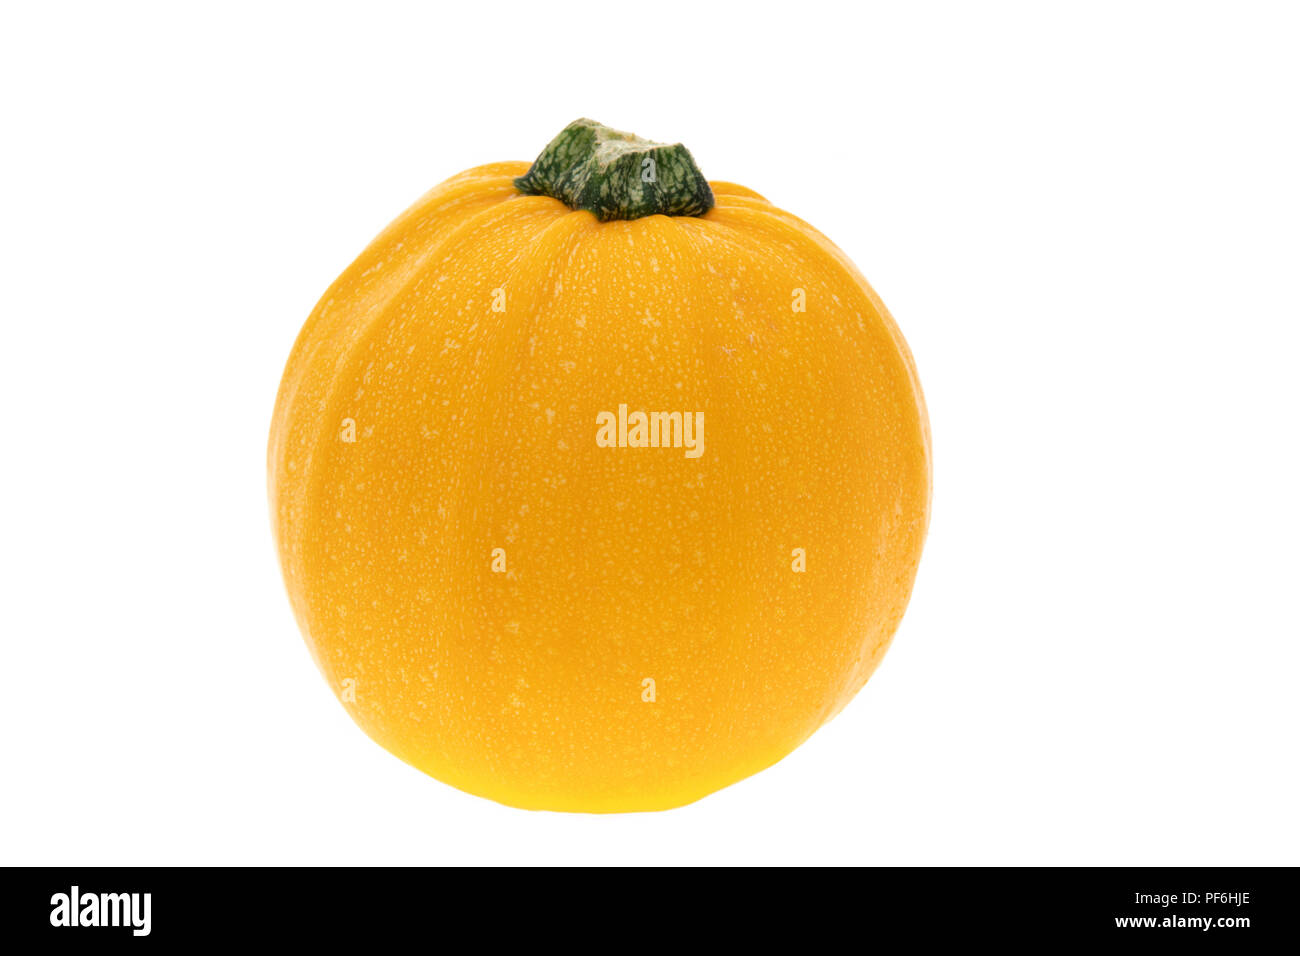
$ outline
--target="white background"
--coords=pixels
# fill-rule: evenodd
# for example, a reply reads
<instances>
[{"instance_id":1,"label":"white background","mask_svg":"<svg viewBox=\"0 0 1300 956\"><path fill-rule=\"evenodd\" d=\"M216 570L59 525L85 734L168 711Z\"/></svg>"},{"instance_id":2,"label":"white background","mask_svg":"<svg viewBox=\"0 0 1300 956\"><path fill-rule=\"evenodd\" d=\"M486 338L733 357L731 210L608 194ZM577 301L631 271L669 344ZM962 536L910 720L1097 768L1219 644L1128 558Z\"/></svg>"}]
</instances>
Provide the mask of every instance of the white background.
<instances>
[{"instance_id":1,"label":"white background","mask_svg":"<svg viewBox=\"0 0 1300 956\"><path fill-rule=\"evenodd\" d=\"M1300 351L1300 65L1295 8L1257 4L809 4L621 4L213 5L206 14L178 5L7 5L0 21L0 282L3 518L0 862L41 864L422 863L1300 864L1297 422ZM457 792L400 763L357 731L311 664L283 594L265 503L265 442L279 375L297 331L319 295L380 228L439 180L484 161L532 158L555 132L579 115L689 146L708 177L744 183L822 229L856 261L894 312L916 355L932 418L936 473L932 527L911 606L886 663L843 714L778 766L679 811L608 817L520 812Z\"/></svg>"}]
</instances>

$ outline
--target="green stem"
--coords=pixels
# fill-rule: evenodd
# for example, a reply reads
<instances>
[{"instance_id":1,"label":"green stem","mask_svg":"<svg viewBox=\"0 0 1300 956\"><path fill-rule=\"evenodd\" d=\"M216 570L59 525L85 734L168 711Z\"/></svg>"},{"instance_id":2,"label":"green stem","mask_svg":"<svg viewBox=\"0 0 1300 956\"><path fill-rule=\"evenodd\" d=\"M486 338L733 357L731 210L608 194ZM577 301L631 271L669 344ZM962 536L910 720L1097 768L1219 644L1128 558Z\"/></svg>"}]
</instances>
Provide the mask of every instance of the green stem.
<instances>
[{"instance_id":1,"label":"green stem","mask_svg":"<svg viewBox=\"0 0 1300 956\"><path fill-rule=\"evenodd\" d=\"M575 210L590 210L600 221L633 219L659 214L670 216L702 216L714 206L713 193L685 146L655 143L586 119L580 119L566 126L545 148L525 175L514 180L516 188L525 195L545 195L562 201Z\"/></svg>"}]
</instances>

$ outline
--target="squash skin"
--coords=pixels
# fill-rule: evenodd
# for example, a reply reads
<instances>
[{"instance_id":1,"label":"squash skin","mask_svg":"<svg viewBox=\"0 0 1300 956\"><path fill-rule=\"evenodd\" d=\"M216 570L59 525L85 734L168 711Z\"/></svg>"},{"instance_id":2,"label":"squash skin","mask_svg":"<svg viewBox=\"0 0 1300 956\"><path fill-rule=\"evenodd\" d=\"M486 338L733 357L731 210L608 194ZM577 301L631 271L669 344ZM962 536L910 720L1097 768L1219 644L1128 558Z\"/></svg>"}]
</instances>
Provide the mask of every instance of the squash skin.
<instances>
[{"instance_id":1,"label":"squash skin","mask_svg":"<svg viewBox=\"0 0 1300 956\"><path fill-rule=\"evenodd\" d=\"M652 216L604 223L546 196L520 196L513 184L529 164L499 163L468 170L431 191L378 236L323 296L294 345L276 401L268 454L272 522L287 589L304 638L327 681L364 732L402 759L452 786L520 808L596 812L669 809L692 801L777 762L843 707L876 669L907 606L928 524L931 489L930 436L921 388L910 353L886 308L846 257L816 230L741 186L711 182L717 206L701 218ZM696 460L675 449L596 447L596 413L622 404L645 410L704 411L706 451ZM508 572L491 571L492 549L505 548ZM807 571L791 571L791 550L807 549ZM344 419L356 421L356 442L339 440ZM795 288L806 290L806 312L791 311ZM491 311L496 289L505 290L505 311ZM655 701L642 700L645 678L655 681Z\"/></svg>"}]
</instances>

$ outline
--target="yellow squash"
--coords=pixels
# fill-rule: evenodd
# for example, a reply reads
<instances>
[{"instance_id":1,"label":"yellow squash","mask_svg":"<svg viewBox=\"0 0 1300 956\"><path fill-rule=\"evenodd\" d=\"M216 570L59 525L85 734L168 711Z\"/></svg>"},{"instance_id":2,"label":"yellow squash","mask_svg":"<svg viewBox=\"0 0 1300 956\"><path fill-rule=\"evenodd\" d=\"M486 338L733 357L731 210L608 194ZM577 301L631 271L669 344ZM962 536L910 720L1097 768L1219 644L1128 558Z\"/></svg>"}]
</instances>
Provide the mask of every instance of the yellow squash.
<instances>
[{"instance_id":1,"label":"yellow squash","mask_svg":"<svg viewBox=\"0 0 1300 956\"><path fill-rule=\"evenodd\" d=\"M665 809L692 801L779 761L847 703L881 661L907 605L927 528L931 475L928 423L910 352L885 307L848 259L816 230L746 188L702 179L689 153L580 120L564 130L532 166L511 161L470 169L435 188L385 230L325 293L294 345L278 395L269 444L269 489L275 537L292 606L315 661L355 721L378 743L419 769L458 788L521 808L598 812Z\"/></svg>"}]
</instances>

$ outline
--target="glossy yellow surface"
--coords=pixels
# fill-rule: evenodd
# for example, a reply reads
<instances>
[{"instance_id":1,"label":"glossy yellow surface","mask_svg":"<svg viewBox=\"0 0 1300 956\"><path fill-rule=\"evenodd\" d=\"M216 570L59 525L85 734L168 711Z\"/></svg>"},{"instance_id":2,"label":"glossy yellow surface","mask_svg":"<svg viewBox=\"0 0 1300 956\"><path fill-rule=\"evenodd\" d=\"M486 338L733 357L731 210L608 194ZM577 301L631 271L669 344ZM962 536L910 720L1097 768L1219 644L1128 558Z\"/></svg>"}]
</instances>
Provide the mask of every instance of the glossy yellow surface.
<instances>
[{"instance_id":1,"label":"glossy yellow surface","mask_svg":"<svg viewBox=\"0 0 1300 956\"><path fill-rule=\"evenodd\" d=\"M278 395L269 447L269 488L276 541L292 606L315 660L353 718L373 739L413 766L463 790L525 808L599 812L662 809L692 801L778 761L842 708L876 668L904 612L926 533L930 494L929 432L920 387L908 349L884 306L844 255L812 228L742 187L714 182L717 207L703 217L600 222L551 198L519 196L511 183L529 164L501 163L470 170L435 188L382 233L325 294L295 343ZM704 454L690 459L680 448L598 447L596 417L622 404L633 410L704 412Z\"/></svg>"}]
</instances>

